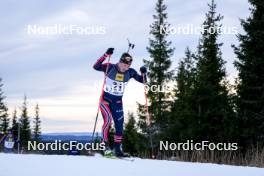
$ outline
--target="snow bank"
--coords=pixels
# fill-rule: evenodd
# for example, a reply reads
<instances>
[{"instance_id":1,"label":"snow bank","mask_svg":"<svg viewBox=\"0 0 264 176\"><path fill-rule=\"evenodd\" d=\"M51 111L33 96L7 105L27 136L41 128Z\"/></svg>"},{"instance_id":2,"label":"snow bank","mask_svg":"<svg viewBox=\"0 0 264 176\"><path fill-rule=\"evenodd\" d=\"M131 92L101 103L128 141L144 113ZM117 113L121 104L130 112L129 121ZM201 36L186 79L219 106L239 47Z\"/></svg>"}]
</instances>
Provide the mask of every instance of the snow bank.
<instances>
[{"instance_id":1,"label":"snow bank","mask_svg":"<svg viewBox=\"0 0 264 176\"><path fill-rule=\"evenodd\" d=\"M0 176L117 176L121 175L126 176L188 176L264 176L264 169L262 168L234 166L212 164L196 163L185 162L165 161L141 159L136 158L134 162L122 160L104 158L98 155L93 157L81 156L51 155L28 155L6 154L0 153L0 167L1 169Z\"/></svg>"}]
</instances>

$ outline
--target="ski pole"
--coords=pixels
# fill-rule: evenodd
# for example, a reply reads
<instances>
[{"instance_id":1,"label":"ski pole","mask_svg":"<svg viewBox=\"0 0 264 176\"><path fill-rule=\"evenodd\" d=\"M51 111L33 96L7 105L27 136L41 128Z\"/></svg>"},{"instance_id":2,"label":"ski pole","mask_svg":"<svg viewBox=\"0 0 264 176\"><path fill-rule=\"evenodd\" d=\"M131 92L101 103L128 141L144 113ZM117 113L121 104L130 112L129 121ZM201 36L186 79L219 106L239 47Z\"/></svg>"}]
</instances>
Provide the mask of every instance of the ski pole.
<instances>
[{"instance_id":1,"label":"ski pole","mask_svg":"<svg viewBox=\"0 0 264 176\"><path fill-rule=\"evenodd\" d=\"M6 135L3 135L1 139L0 140L0 144L2 142Z\"/></svg>"},{"instance_id":2,"label":"ski pole","mask_svg":"<svg viewBox=\"0 0 264 176\"><path fill-rule=\"evenodd\" d=\"M145 98L145 102L146 116L146 121L147 125L151 130L151 120L148 108L148 100L146 87L147 85L145 78L145 74L143 74L144 91ZM150 143L151 147L151 153L153 159L155 157L154 154L153 144L151 132L149 132Z\"/></svg>"},{"instance_id":3,"label":"ski pole","mask_svg":"<svg viewBox=\"0 0 264 176\"><path fill-rule=\"evenodd\" d=\"M148 100L147 95L146 84L147 86L145 78L145 74L143 74L143 78L144 88L145 104L146 116L147 117L146 120L147 125L150 126L150 118L148 108Z\"/></svg>"},{"instance_id":4,"label":"ski pole","mask_svg":"<svg viewBox=\"0 0 264 176\"><path fill-rule=\"evenodd\" d=\"M20 122L18 122L18 140L17 138L18 142L18 146L17 144L18 150L18 155L20 152L20 137L21 133L20 128Z\"/></svg>"},{"instance_id":5,"label":"ski pole","mask_svg":"<svg viewBox=\"0 0 264 176\"><path fill-rule=\"evenodd\" d=\"M101 94L99 100L97 111L96 117L94 125L92 137L92 141L94 140L94 136L97 124L99 114L100 108L100 103L102 99L102 97L104 90L106 79L109 66L109 62L110 62L111 55L108 56L108 61L105 74L104 75L104 81L102 87Z\"/></svg>"}]
</instances>

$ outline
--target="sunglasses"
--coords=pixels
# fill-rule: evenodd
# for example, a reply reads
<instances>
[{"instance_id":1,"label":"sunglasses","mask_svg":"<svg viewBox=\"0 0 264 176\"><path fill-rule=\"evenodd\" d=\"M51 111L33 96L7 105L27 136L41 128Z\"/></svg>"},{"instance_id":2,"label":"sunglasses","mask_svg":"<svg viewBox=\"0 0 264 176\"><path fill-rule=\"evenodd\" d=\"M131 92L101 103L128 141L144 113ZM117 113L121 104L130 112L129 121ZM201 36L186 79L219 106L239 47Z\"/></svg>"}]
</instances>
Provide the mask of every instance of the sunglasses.
<instances>
[{"instance_id":1,"label":"sunglasses","mask_svg":"<svg viewBox=\"0 0 264 176\"><path fill-rule=\"evenodd\" d=\"M123 63L131 65L131 62L134 60L130 57L126 57L123 59L122 60Z\"/></svg>"}]
</instances>

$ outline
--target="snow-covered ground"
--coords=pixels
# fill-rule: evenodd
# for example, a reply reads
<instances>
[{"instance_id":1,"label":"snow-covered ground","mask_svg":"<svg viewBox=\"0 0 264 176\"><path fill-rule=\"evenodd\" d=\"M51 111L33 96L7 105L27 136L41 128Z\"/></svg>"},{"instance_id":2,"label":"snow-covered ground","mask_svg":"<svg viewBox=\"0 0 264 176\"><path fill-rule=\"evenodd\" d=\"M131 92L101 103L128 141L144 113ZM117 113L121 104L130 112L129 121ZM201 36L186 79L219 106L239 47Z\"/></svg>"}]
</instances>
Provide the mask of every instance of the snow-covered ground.
<instances>
[{"instance_id":1,"label":"snow-covered ground","mask_svg":"<svg viewBox=\"0 0 264 176\"><path fill-rule=\"evenodd\" d=\"M110 159L104 158L98 155L93 157L81 156L48 155L28 155L6 154L0 153L0 176L120 176L118 175L127 176L175 176L264 176L264 168L232 166L212 164L192 163L187 162L165 161L141 159L136 158L133 162L129 161L114 159Z\"/></svg>"}]
</instances>

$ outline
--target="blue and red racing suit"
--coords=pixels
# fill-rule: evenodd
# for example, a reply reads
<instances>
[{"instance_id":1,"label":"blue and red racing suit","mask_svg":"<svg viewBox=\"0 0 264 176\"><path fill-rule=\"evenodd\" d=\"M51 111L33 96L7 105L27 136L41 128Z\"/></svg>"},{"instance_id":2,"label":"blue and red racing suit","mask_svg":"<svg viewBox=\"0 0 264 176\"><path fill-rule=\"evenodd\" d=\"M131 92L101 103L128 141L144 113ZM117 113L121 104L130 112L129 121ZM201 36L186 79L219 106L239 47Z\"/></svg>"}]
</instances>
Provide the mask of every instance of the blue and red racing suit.
<instances>
[{"instance_id":1,"label":"blue and red racing suit","mask_svg":"<svg viewBox=\"0 0 264 176\"><path fill-rule=\"evenodd\" d=\"M109 127L111 126L112 118L114 122L115 128L114 142L118 143L122 143L123 131L124 116L123 109L122 98L124 91L126 85L130 79L130 78L134 78L137 82L143 83L143 76L138 74L133 68L129 68L126 72L119 72L117 64L107 63L102 64L109 55L105 54L101 57L100 57L94 65L93 68L98 71L102 71L105 73L106 77L104 89L101 99L100 104L100 108L104 121L102 128L102 136L104 142L108 142ZM106 72L107 69L107 74Z\"/></svg>"}]
</instances>

